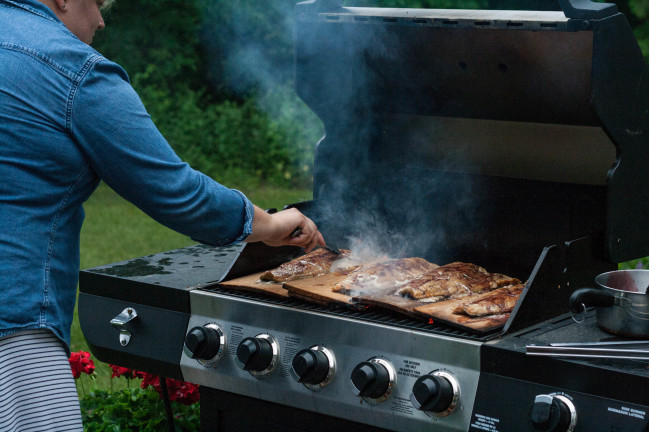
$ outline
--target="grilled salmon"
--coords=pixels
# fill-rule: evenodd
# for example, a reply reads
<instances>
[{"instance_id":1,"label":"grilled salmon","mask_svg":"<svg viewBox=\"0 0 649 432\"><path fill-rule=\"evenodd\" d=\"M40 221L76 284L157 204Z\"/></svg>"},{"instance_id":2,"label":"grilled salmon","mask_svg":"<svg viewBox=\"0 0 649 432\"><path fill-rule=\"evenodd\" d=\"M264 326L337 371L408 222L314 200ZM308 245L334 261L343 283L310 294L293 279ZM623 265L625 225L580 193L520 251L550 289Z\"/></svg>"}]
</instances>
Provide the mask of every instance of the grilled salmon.
<instances>
[{"instance_id":1,"label":"grilled salmon","mask_svg":"<svg viewBox=\"0 0 649 432\"><path fill-rule=\"evenodd\" d=\"M520 280L515 278L496 273L490 273L481 267L471 263L455 262L437 268L419 276L409 282L398 291L399 294L416 300L431 301L436 301L449 298L456 298L481 293L505 286L519 284Z\"/></svg>"},{"instance_id":2,"label":"grilled salmon","mask_svg":"<svg viewBox=\"0 0 649 432\"><path fill-rule=\"evenodd\" d=\"M329 273L332 265L336 260L349 256L350 250L340 249L340 254L336 254L325 248L319 248L306 254L283 264L272 270L267 271L259 277L263 281L282 282L303 279L318 276Z\"/></svg>"},{"instance_id":3,"label":"grilled salmon","mask_svg":"<svg viewBox=\"0 0 649 432\"><path fill-rule=\"evenodd\" d=\"M373 291L391 288L395 288L405 284L420 275L430 271L438 267L437 265L422 258L414 257L409 258L395 259L386 259L374 262L365 263L352 270L344 280L334 285L331 291L348 294L356 294L362 291Z\"/></svg>"},{"instance_id":4,"label":"grilled salmon","mask_svg":"<svg viewBox=\"0 0 649 432\"><path fill-rule=\"evenodd\" d=\"M524 283L512 286L500 288L483 294L472 296L468 298L454 309L452 313L467 315L473 317L480 317L511 312L516 304L524 287Z\"/></svg>"}]
</instances>

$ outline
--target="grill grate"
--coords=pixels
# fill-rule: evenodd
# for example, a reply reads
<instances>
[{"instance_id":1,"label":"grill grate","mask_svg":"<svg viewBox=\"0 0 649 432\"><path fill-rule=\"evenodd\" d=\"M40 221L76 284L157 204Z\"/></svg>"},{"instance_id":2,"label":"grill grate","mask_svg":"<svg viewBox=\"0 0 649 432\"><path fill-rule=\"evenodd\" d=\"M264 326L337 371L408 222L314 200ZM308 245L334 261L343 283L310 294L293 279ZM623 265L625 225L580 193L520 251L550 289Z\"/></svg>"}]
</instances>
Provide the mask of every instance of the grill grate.
<instances>
[{"instance_id":1,"label":"grill grate","mask_svg":"<svg viewBox=\"0 0 649 432\"><path fill-rule=\"evenodd\" d=\"M488 333L478 335L437 322L430 323L406 317L391 311L374 307L368 310L352 310L333 305L329 306L318 305L293 297L277 297L256 293L233 290L219 286L199 288L200 291L222 294L250 300L254 300L287 307L332 315L368 322L419 331L427 333L436 334L478 341L487 341L500 335L498 330Z\"/></svg>"}]
</instances>

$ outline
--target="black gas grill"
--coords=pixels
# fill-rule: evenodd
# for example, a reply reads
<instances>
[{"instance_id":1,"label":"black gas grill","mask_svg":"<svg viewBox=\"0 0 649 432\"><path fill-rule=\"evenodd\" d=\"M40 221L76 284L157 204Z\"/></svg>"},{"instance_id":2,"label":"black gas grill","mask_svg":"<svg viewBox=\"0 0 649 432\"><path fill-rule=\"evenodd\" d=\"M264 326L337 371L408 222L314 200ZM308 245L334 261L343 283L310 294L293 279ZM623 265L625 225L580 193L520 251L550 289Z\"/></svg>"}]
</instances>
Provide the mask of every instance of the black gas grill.
<instances>
[{"instance_id":1,"label":"black gas grill","mask_svg":"<svg viewBox=\"0 0 649 432\"><path fill-rule=\"evenodd\" d=\"M643 392L647 378L643 366L559 359L529 359L524 344L570 338L572 342L608 339L591 318L579 325L567 316L569 295L620 262L649 255L649 233L643 220L649 206L648 179L649 74L637 43L624 16L611 4L561 0L562 12L532 11L392 9L342 7L338 1L311 0L296 5L295 91L323 121L326 133L315 149L313 201L294 204L318 224L326 239L343 248L360 239L395 257L419 256L440 264L463 260L528 282L504 328L481 334L434 322L421 321L378 308L355 310L232 290L218 283L274 267L304 252L294 247L272 248L257 244L218 248L196 246L81 271L79 312L82 328L94 354L101 360L201 384L203 430L289 430L512 431L535 430L527 417L547 400L559 405L575 422L554 430L592 431L597 430L647 430L649 403ZM322 379L303 383L291 362L300 356L318 358ZM264 367L242 370L243 352L255 347L270 346ZM218 335L205 356L196 355L197 331ZM600 375L626 384L628 393L593 385L592 379ZM438 384L425 395L415 395L414 386L422 377ZM366 393L358 388L359 373L368 375L361 379L382 390ZM192 345L183 352L186 336Z\"/></svg>"}]
</instances>

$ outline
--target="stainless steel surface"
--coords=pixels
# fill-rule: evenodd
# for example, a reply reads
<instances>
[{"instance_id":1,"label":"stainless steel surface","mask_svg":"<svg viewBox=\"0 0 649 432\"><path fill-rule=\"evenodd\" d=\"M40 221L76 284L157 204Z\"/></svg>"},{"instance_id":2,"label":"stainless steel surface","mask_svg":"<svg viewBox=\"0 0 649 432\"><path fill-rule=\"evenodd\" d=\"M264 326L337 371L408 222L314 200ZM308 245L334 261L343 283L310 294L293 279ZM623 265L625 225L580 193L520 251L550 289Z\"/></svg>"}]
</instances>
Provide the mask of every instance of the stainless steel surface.
<instances>
[{"instance_id":1,"label":"stainless steel surface","mask_svg":"<svg viewBox=\"0 0 649 432\"><path fill-rule=\"evenodd\" d=\"M593 345L589 347L581 346L545 346L527 345L526 350L528 355L559 357L592 358L613 358L620 359L643 360L649 359L649 350L616 348L606 348L606 344L599 348Z\"/></svg>"},{"instance_id":2,"label":"stainless steel surface","mask_svg":"<svg viewBox=\"0 0 649 432\"><path fill-rule=\"evenodd\" d=\"M229 346L224 358L209 369L183 354L181 358L181 367L184 379L202 385L260 399L392 430L406 430L414 432L464 431L468 429L479 376L479 360L481 342L422 332L386 325L364 322L345 317L304 310L195 289L190 295L192 315L187 329L217 321L229 338ZM431 371L441 371L453 376L462 392L452 413L441 418L416 410L410 401L412 387L419 376ZM392 363L394 367L396 385L387 399L379 404L354 396L350 378L354 366L369 359ZM311 390L295 380L291 371L293 358L300 350L315 346L325 346L335 355L336 365L335 373L326 387ZM263 377L254 377L236 365L236 351L238 343L245 338L261 334L272 335L279 344L280 361L276 369Z\"/></svg>"},{"instance_id":3,"label":"stainless steel surface","mask_svg":"<svg viewBox=\"0 0 649 432\"><path fill-rule=\"evenodd\" d=\"M619 270L608 272L598 275L595 279L595 281L600 287L612 290L632 293L645 294L649 285L649 270L641 269L631 269L629 270ZM641 302L644 297L639 295L631 297L636 301Z\"/></svg>"},{"instance_id":4,"label":"stainless steel surface","mask_svg":"<svg viewBox=\"0 0 649 432\"><path fill-rule=\"evenodd\" d=\"M565 23L568 21L563 12L547 11L527 11L505 10L473 10L451 9L426 9L404 8L362 8L348 7L343 9L343 13L337 15L343 16L348 15L351 17L358 16L393 17L408 19L426 18L444 20L452 20L483 21L487 20L492 21L519 21Z\"/></svg>"},{"instance_id":5,"label":"stainless steel surface","mask_svg":"<svg viewBox=\"0 0 649 432\"><path fill-rule=\"evenodd\" d=\"M594 279L599 288L592 289L593 294L598 294L609 297L612 304L608 303L601 304L593 298L594 303L589 305L586 301L586 306L597 306L597 321L599 326L610 333L630 337L649 337L649 297L646 292L649 285L649 270L634 269L636 270L620 270L608 272L599 275Z\"/></svg>"}]
</instances>

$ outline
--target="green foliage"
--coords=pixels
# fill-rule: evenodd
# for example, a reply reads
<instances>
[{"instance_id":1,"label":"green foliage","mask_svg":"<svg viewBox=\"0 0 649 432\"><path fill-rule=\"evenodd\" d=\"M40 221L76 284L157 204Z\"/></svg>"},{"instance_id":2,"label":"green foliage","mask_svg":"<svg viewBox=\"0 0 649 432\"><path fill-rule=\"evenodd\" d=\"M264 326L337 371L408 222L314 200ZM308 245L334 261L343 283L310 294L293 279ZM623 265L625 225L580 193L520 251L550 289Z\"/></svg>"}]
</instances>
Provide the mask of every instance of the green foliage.
<instances>
[{"instance_id":1,"label":"green foliage","mask_svg":"<svg viewBox=\"0 0 649 432\"><path fill-rule=\"evenodd\" d=\"M256 1L201 1L139 0L128 2L118 2L106 18L107 30L98 33L94 46L103 54L125 67L135 88L161 132L179 155L194 167L223 183L268 184L303 187L311 183L313 147L323 133L320 121L296 96L291 88L293 43L289 11L295 6L292 0L276 1L261 9Z\"/></svg>"},{"instance_id":2,"label":"green foliage","mask_svg":"<svg viewBox=\"0 0 649 432\"><path fill-rule=\"evenodd\" d=\"M101 390L91 393L80 400L83 424L85 432L120 432L167 431L166 415L163 402L155 391L133 388L111 393ZM175 426L177 431L196 431L200 429L200 404L198 403L189 406L173 403L172 408Z\"/></svg>"},{"instance_id":3,"label":"green foliage","mask_svg":"<svg viewBox=\"0 0 649 432\"><path fill-rule=\"evenodd\" d=\"M201 17L197 1L153 0L144 0L122 1L118 0L107 14L105 18L107 29L97 33L93 45L102 54L124 67L131 77L146 72L151 65L155 65L156 74L147 73L148 82L141 83L174 90L178 84L183 86L188 84L193 87L201 87L204 73L202 69L201 48L199 36Z\"/></svg>"},{"instance_id":4,"label":"green foliage","mask_svg":"<svg viewBox=\"0 0 649 432\"><path fill-rule=\"evenodd\" d=\"M246 182L250 184L305 185L311 182L313 145L319 137L314 117L304 106L298 103L297 98L277 105L283 108L276 111L274 117L258 109L257 101L248 98L242 102L226 100L218 103L206 104L203 93L186 88L175 92L175 97L166 89L154 86L140 86L140 94L157 126L179 155L195 168L209 175L218 181L229 184ZM295 125L303 125L310 121L313 126L309 131ZM140 75L133 82L139 83Z\"/></svg>"}]
</instances>

